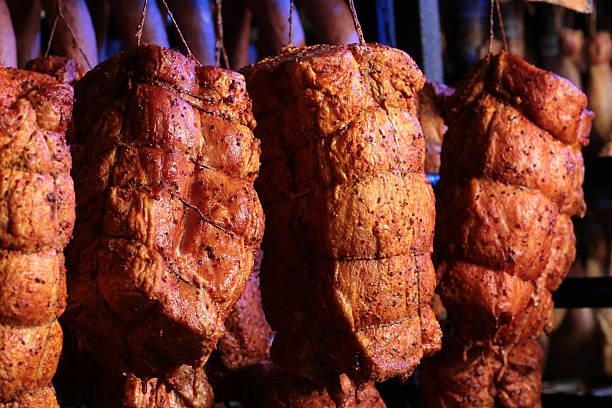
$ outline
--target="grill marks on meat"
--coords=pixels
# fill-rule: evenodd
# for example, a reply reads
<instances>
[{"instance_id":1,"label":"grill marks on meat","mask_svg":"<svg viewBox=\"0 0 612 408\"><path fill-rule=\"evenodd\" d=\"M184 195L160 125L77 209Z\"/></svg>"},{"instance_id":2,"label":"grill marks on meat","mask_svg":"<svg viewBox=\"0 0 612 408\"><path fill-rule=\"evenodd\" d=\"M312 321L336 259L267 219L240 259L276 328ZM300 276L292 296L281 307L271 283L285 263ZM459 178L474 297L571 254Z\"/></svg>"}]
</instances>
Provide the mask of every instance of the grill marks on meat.
<instances>
[{"instance_id":1,"label":"grill marks on meat","mask_svg":"<svg viewBox=\"0 0 612 408\"><path fill-rule=\"evenodd\" d=\"M75 175L80 221L75 230L75 240L68 253L71 297L67 317L83 343L111 370L134 373L135 379L158 378L139 398L153 398L160 393L181 393L164 379L182 365L193 366L190 370L198 372L223 332L223 321L245 286L263 233L263 213L252 183L257 176L259 164L259 143L251 131L255 124L242 76L231 71L202 66L176 52L157 46L143 46L133 50L119 54L90 71L77 85L74 121ZM207 404L203 396L191 404ZM167 388L162 392L159 387L163 382Z\"/></svg>"},{"instance_id":2,"label":"grill marks on meat","mask_svg":"<svg viewBox=\"0 0 612 408\"><path fill-rule=\"evenodd\" d=\"M277 332L272 349L273 359L285 369L309 379L333 378L342 372L359 381L410 375L424 353L430 354L439 348L440 331L428 305L436 280L429 258L432 250L434 215L434 195L424 173L424 140L416 115L414 96L424 84L424 77L410 57L403 52L379 45L345 47L325 46L294 48L244 69L249 92L254 97L254 112L258 122L256 132L263 144L262 169L258 187L268 218L261 277L265 309L271 325Z\"/></svg>"},{"instance_id":3,"label":"grill marks on meat","mask_svg":"<svg viewBox=\"0 0 612 408\"><path fill-rule=\"evenodd\" d=\"M47 75L15 69L0 68L0 394L0 407L57 406L50 380L55 373L62 346L62 331L57 319L64 311L66 304L66 279L63 250L71 236L75 217L75 196L70 171L72 164L69 149L63 136L71 116L73 92L69 85L59 83Z\"/></svg>"},{"instance_id":4,"label":"grill marks on meat","mask_svg":"<svg viewBox=\"0 0 612 408\"><path fill-rule=\"evenodd\" d=\"M486 58L468 73L449 100L446 114L449 127L443 146L436 242L437 275L440 282L438 290L447 308L452 326L445 335L450 347L424 365L423 382L428 396L425 406L500 406L525 407L538 405L541 381L539 369L540 351L532 339L551 329L553 305L551 292L559 287L575 257L575 238L570 216L583 216L586 210L582 188L584 169L581 147L587 144L592 114L586 107L586 97L568 81L532 66L517 57L503 52Z\"/></svg>"}]
</instances>

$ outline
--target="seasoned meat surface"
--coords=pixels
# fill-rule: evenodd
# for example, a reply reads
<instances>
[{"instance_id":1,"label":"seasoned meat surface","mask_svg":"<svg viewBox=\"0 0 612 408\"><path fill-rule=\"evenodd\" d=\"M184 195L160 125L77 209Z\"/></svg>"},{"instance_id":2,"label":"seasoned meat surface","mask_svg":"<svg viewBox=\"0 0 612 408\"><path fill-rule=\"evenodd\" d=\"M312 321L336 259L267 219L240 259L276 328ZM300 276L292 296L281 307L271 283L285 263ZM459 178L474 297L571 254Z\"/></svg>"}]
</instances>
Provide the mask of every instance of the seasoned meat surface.
<instances>
[{"instance_id":1,"label":"seasoned meat surface","mask_svg":"<svg viewBox=\"0 0 612 408\"><path fill-rule=\"evenodd\" d=\"M504 52L486 58L468 72L447 102L446 118L449 128L443 143L435 244L439 292L448 313L448 346L441 354L426 362L422 376L426 397L424 407L452 406L461 407L518 407L539 406L541 350L533 339L552 329L553 305L551 291L556 289L567 274L576 254L571 216L583 216L586 209L582 187L584 168L581 147L586 145L593 115L586 108L586 97L568 81L530 65L517 57Z\"/></svg>"},{"instance_id":2,"label":"seasoned meat surface","mask_svg":"<svg viewBox=\"0 0 612 408\"><path fill-rule=\"evenodd\" d=\"M66 319L75 330L78 341L113 372L133 374L132 395L138 401L182 394L189 381L167 382L178 369L198 374L224 331L223 322L246 285L263 232L264 216L252 183L257 176L259 165L259 142L251 133L255 124L243 77L232 71L200 65L194 60L159 46L147 45L117 55L97 66L77 83L74 117L75 179L79 219L68 255L70 295ZM210 400L204 378L202 388L187 406L207 406Z\"/></svg>"},{"instance_id":3,"label":"seasoned meat surface","mask_svg":"<svg viewBox=\"0 0 612 408\"><path fill-rule=\"evenodd\" d=\"M43 74L0 67L0 212L0 407L53 407L57 405L51 382L57 366L62 346L62 330L57 320L66 307L66 278L63 251L71 236L75 219L75 200L73 184L70 174L72 162L64 134L71 116L73 96L72 87Z\"/></svg>"},{"instance_id":4,"label":"seasoned meat surface","mask_svg":"<svg viewBox=\"0 0 612 408\"><path fill-rule=\"evenodd\" d=\"M259 251L256 258L255 267L245 290L226 321L226 332L219 342L218 349L208 363L207 368L217 399L223 401L238 401L246 407L261 408L286 407L308 407L335 408L336 404L328 391L323 386L289 373L275 365L270 359L270 348L274 335L266 319L262 305L259 283L260 262L264 251ZM346 375L342 375L335 382L335 395L337 400L345 400L346 407L371 407L376 408L385 406L373 383L367 383L357 391L355 386Z\"/></svg>"},{"instance_id":5,"label":"seasoned meat surface","mask_svg":"<svg viewBox=\"0 0 612 408\"><path fill-rule=\"evenodd\" d=\"M230 371L235 371L248 368L270 358L270 348L273 339L274 333L266 319L262 304L260 288L260 268L263 251L259 250L257 253L252 274L240 298L236 303L225 322L225 335L220 339L217 350L224 367Z\"/></svg>"},{"instance_id":6,"label":"seasoned meat surface","mask_svg":"<svg viewBox=\"0 0 612 408\"><path fill-rule=\"evenodd\" d=\"M26 63L26 69L33 71L47 74L53 77L60 82L73 85L84 76L86 71L75 60L64 57L52 56L48 56L46 57L41 57L31 60Z\"/></svg>"},{"instance_id":7,"label":"seasoned meat surface","mask_svg":"<svg viewBox=\"0 0 612 408\"><path fill-rule=\"evenodd\" d=\"M435 214L433 192L424 174L425 142L416 114L415 95L424 85L424 77L410 57L401 51L377 44L366 45L293 47L244 69L248 89L254 100L253 110L258 123L255 132L262 142L262 171L257 185L268 219L261 276L264 309L272 327L277 332L272 348L272 359L285 370L309 379L336 378L344 372L358 383L410 375L422 356L439 350L440 331L429 305L436 282L430 259Z\"/></svg>"},{"instance_id":8,"label":"seasoned meat surface","mask_svg":"<svg viewBox=\"0 0 612 408\"><path fill-rule=\"evenodd\" d=\"M423 371L421 376L424 389L422 405L427 407L438 408L483 407L507 407L520 408L541 407L540 396L542 386L540 367L543 354L536 340L527 339L507 350L499 352L493 349L476 347L466 349L464 344L451 336L445 335L442 350L423 365Z\"/></svg>"},{"instance_id":9,"label":"seasoned meat surface","mask_svg":"<svg viewBox=\"0 0 612 408\"><path fill-rule=\"evenodd\" d=\"M212 390L203 368L195 369L189 366L183 365L172 371L162 382L157 378L143 380L130 373L125 383L123 405L127 408L206 408L211 406L213 401Z\"/></svg>"},{"instance_id":10,"label":"seasoned meat surface","mask_svg":"<svg viewBox=\"0 0 612 408\"><path fill-rule=\"evenodd\" d=\"M417 100L418 108L418 117L425 139L426 146L425 161L425 169L426 173L438 174L440 167L440 153L444 135L448 129L444 121L442 113L445 103L446 98L454 93L454 89L441 83L427 81L424 87L419 91Z\"/></svg>"}]
</instances>

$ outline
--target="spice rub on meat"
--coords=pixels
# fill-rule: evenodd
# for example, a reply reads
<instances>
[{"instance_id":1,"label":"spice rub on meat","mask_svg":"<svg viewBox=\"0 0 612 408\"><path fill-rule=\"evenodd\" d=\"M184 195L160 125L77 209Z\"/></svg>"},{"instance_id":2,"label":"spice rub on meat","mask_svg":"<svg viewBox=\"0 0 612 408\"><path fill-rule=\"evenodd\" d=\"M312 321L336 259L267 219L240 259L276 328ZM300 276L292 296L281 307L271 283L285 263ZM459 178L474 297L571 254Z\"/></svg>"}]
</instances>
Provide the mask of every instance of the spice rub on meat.
<instances>
[{"instance_id":1,"label":"spice rub on meat","mask_svg":"<svg viewBox=\"0 0 612 408\"><path fill-rule=\"evenodd\" d=\"M78 219L74 241L68 252L70 296L67 317L80 342L111 370L134 374L131 384L157 377L160 384L149 384L154 391L163 382L167 392L182 393L179 387L166 380L185 364L191 376L198 374L223 333L223 322L245 287L263 234L264 216L253 184L259 169L259 142L251 133L255 125L243 77L232 71L198 64L195 60L159 46L147 45L117 55L97 66L77 83L74 115L75 177ZM208 392L202 392L199 404L208 404Z\"/></svg>"},{"instance_id":2,"label":"spice rub on meat","mask_svg":"<svg viewBox=\"0 0 612 408\"><path fill-rule=\"evenodd\" d=\"M447 309L450 323L445 331L445 347L441 353L425 363L422 377L426 398L424 407L531 407L540 405L541 376L539 364L541 353L534 339L552 328L553 305L551 292L556 290L568 272L576 253L571 216L583 216L586 210L583 191L584 167L581 148L587 144L593 114L587 110L587 97L566 80L529 64L518 57L503 52L487 57L468 72L448 101L445 117L448 128L443 145L436 225L435 259L437 264L438 291ZM475 371L481 374L478 378L469 379Z\"/></svg>"},{"instance_id":3,"label":"spice rub on meat","mask_svg":"<svg viewBox=\"0 0 612 408\"><path fill-rule=\"evenodd\" d=\"M70 174L72 163L69 149L64 135L71 117L73 98L73 88L44 74L0 67L0 368L0 407L58 406L50 381L56 370L62 347L62 330L57 320L66 307L66 277L63 251L71 236L75 219L75 200L73 183Z\"/></svg>"},{"instance_id":4,"label":"spice rub on meat","mask_svg":"<svg viewBox=\"0 0 612 408\"><path fill-rule=\"evenodd\" d=\"M423 87L424 77L412 59L404 52L377 44L364 45L299 47L289 49L243 69L258 125L255 132L262 142L262 170L257 185L268 220L261 273L263 301L267 317L276 334L272 348L273 361L294 374L314 380L333 379L343 372L358 382L410 375L422 357L439 350L441 333L429 304L435 285L435 277L431 261L434 221L434 195L424 173L425 143L416 114L415 94Z\"/></svg>"}]
</instances>

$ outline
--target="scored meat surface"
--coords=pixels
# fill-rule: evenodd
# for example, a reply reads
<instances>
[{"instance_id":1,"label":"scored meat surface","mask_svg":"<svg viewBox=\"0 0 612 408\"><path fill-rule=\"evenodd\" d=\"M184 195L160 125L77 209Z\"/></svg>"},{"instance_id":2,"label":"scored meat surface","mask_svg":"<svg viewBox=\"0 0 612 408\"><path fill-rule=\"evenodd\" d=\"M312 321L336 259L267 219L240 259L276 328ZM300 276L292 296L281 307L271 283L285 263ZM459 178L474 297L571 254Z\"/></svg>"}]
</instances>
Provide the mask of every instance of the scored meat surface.
<instances>
[{"instance_id":1,"label":"scored meat surface","mask_svg":"<svg viewBox=\"0 0 612 408\"><path fill-rule=\"evenodd\" d=\"M69 149L64 136L72 111L73 91L71 87L39 73L0 67L0 194L1 198L0 217L0 407L21 407L58 406L50 383L57 366L62 346L62 330L57 320L66 307L66 277L63 251L71 236L75 219L75 201L73 184L70 174L72 163Z\"/></svg>"},{"instance_id":2,"label":"scored meat surface","mask_svg":"<svg viewBox=\"0 0 612 408\"><path fill-rule=\"evenodd\" d=\"M254 101L253 109L258 125L255 131L262 142L262 167L257 186L267 215L267 223L261 277L264 308L272 328L277 332L272 348L273 361L289 372L312 380L333 379L343 372L358 382L410 375L423 355L435 352L440 347L440 331L429 304L435 285L435 275L430 259L435 214L433 192L424 174L425 143L416 115L415 95L424 85L424 77L410 57L401 51L373 43L366 46L321 46L292 48L244 69L248 90Z\"/></svg>"},{"instance_id":3,"label":"scored meat surface","mask_svg":"<svg viewBox=\"0 0 612 408\"><path fill-rule=\"evenodd\" d=\"M79 221L76 225L74 243L68 250L70 296L66 319L76 332L79 343L94 353L100 361L116 373L130 373L146 382L148 378L164 379L184 364L198 373L223 333L223 322L246 285L263 232L264 216L253 184L259 169L259 143L252 132L255 123L242 76L232 71L200 65L194 60L162 47L149 45L119 54L99 65L77 83L74 115L75 177ZM180 393L179 385L164 382L167 392ZM207 392L191 404L205 406Z\"/></svg>"},{"instance_id":4,"label":"scored meat surface","mask_svg":"<svg viewBox=\"0 0 612 408\"><path fill-rule=\"evenodd\" d=\"M439 355L424 363L423 378L426 407L464 407L481 406L526 407L539 406L541 352L533 340L543 331L551 331L553 306L551 291L556 290L568 272L576 253L571 216L583 216L586 209L582 187L584 168L581 147L587 144L592 115L587 109L587 98L568 81L530 65L517 57L504 52L486 58L470 70L449 99L446 114L448 129L443 143L436 226L435 258L437 263L438 291L445 305L451 323L445 333L449 346Z\"/></svg>"}]
</instances>

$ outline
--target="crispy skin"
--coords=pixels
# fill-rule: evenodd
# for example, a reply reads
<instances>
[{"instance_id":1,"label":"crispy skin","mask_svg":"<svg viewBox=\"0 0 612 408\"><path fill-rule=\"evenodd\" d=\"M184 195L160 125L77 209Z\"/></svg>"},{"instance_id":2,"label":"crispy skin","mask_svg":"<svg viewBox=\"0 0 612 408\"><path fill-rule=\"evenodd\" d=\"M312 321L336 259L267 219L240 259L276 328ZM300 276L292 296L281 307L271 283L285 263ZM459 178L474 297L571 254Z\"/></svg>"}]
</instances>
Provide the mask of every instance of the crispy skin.
<instances>
[{"instance_id":1,"label":"crispy skin","mask_svg":"<svg viewBox=\"0 0 612 408\"><path fill-rule=\"evenodd\" d=\"M433 292L435 277L419 280L419 274L429 273L434 219L434 195L424 175L424 140L416 115L415 95L424 85L424 77L408 54L377 44L366 45L294 47L244 69L248 89L254 99L254 112L258 121L256 132L263 144L262 176L257 185L268 216L268 228L263 248L266 253L262 266L262 283L264 303L270 324L277 333L272 348L274 361L295 374L312 379L329 378L345 373L360 382L410 375L424 353L433 353L439 346L439 330L423 294ZM424 281L422 289L414 282Z\"/></svg>"},{"instance_id":2,"label":"crispy skin","mask_svg":"<svg viewBox=\"0 0 612 408\"><path fill-rule=\"evenodd\" d=\"M385 172L376 177L370 177L350 183L337 185L325 190L268 206L268 230L264 246L265 253L283 256L316 256L327 259L365 259L384 258L413 253L431 253L433 245L432 227L435 217L432 190L424 174L412 173ZM293 237L292 241L287 242L287 236Z\"/></svg>"},{"instance_id":3,"label":"crispy skin","mask_svg":"<svg viewBox=\"0 0 612 408\"><path fill-rule=\"evenodd\" d=\"M92 70L77 84L73 139L75 146L75 176L80 220L75 231L75 243L68 252L70 301L66 318L76 330L79 341L112 371L132 373L138 378L165 378L181 365L191 366L198 372L223 332L223 322L245 286L263 233L264 218L257 194L252 185L259 168L259 143L252 133L255 122L242 76L232 71L200 66L193 60L173 51L157 46L143 46L115 56Z\"/></svg>"},{"instance_id":4,"label":"crispy skin","mask_svg":"<svg viewBox=\"0 0 612 408\"><path fill-rule=\"evenodd\" d=\"M56 370L62 346L62 331L57 319L64 311L66 304L66 278L63 251L71 236L75 218L75 196L70 172L72 164L70 153L63 134L71 116L73 92L71 87L43 74L0 67L0 192L1 198L0 209L0 407L23 407L58 406L50 382Z\"/></svg>"},{"instance_id":5,"label":"crispy skin","mask_svg":"<svg viewBox=\"0 0 612 408\"><path fill-rule=\"evenodd\" d=\"M437 248L441 248L443 258L464 260L492 268L499 269L509 268L524 279L534 280L546 264L551 252L552 228L559 216L559 211L556 205L545 196L535 191L482 179L467 179L460 184L448 185L449 180L445 180L441 187L444 192L439 201L439 208L453 208L455 211L438 212L439 231Z\"/></svg>"},{"instance_id":6,"label":"crispy skin","mask_svg":"<svg viewBox=\"0 0 612 408\"><path fill-rule=\"evenodd\" d=\"M584 216L585 209L583 189L584 168L581 147L587 144L592 113L586 110L586 97L568 81L534 67L517 57L503 53L488 57L472 68L449 99L446 114L449 126L443 147L436 241L437 276L440 282L438 291L445 304L450 323L444 336L450 336L448 349L424 364L423 381L426 396L424 407L452 406L513 407L539 406L541 352L533 339L552 329L553 310L552 293L567 274L576 254L571 216Z\"/></svg>"},{"instance_id":7,"label":"crispy skin","mask_svg":"<svg viewBox=\"0 0 612 408\"><path fill-rule=\"evenodd\" d=\"M551 73L536 67L516 56L503 51L496 55L485 58L469 70L457 86L457 91L449 98L446 119L449 124L455 121L453 117L480 97L482 92L486 90L520 110L523 115L566 145L587 144L594 114L586 109L587 97L570 82Z\"/></svg>"},{"instance_id":8,"label":"crispy skin","mask_svg":"<svg viewBox=\"0 0 612 408\"><path fill-rule=\"evenodd\" d=\"M255 267L244 292L225 322L226 332L219 342L216 358L212 357L207 366L218 400L237 400L247 407L336 407L335 403L326 389L307 380L293 375L275 366L270 359L270 348L274 335L264 315L259 284L260 263L264 251L259 251L255 263ZM346 401L346 406L385 407L373 383L366 383L359 392L359 399L355 394L354 386L346 375L342 375L337 385ZM366 290L360 296L367 296L376 290ZM377 285L375 281L363 286L371 288ZM431 274L433 278L433 268L431 268ZM383 301L380 308L384 307Z\"/></svg>"},{"instance_id":9,"label":"crispy skin","mask_svg":"<svg viewBox=\"0 0 612 408\"><path fill-rule=\"evenodd\" d=\"M62 331L57 319L50 323L37 326L13 327L6 325L0 325L0 365L2 369L0 373L1 380L0 385L0 394L5 402L17 398L22 394L49 384L56 370L58 361L62 346Z\"/></svg>"},{"instance_id":10,"label":"crispy skin","mask_svg":"<svg viewBox=\"0 0 612 408\"><path fill-rule=\"evenodd\" d=\"M542 388L541 373L541 362L544 354L536 340L530 339L514 347L508 352L507 359L507 365L501 377L497 382L497 394L496 399L500 405L513 408L528 407L541 407L540 396Z\"/></svg>"},{"instance_id":11,"label":"crispy skin","mask_svg":"<svg viewBox=\"0 0 612 408\"><path fill-rule=\"evenodd\" d=\"M265 310L272 327L287 327L287 320L293 323L290 330L286 329L277 333L271 355L275 361L286 361L284 367L293 372L300 370L308 372L324 371L329 365L349 367L349 374L357 377L362 369L380 375L402 375L411 365L416 365L425 351L429 353L438 350L440 337L439 326L429 311L429 300L435 281L433 270L426 256L412 256L408 255L379 260L331 261L265 256L262 269L267 267L270 272L261 275ZM329 346L338 351L328 356L304 356L312 349L323 349ZM422 331L419 310L432 322L426 331ZM283 274L290 274L292 280L288 281L282 279ZM417 275L421 277L420 301ZM304 294L298 297L293 294L298 292ZM353 364L358 355L358 365Z\"/></svg>"}]
</instances>

